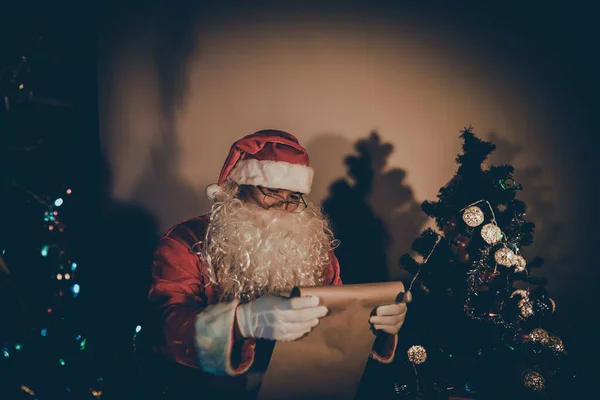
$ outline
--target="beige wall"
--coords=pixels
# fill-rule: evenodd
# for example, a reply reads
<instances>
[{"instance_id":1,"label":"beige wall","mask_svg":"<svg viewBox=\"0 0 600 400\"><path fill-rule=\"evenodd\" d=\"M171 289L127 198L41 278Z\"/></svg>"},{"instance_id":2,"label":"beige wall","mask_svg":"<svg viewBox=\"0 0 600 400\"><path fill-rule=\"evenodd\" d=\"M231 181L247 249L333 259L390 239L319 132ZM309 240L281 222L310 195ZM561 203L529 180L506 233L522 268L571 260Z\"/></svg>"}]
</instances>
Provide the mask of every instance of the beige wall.
<instances>
[{"instance_id":1,"label":"beige wall","mask_svg":"<svg viewBox=\"0 0 600 400\"><path fill-rule=\"evenodd\" d=\"M566 285L574 291L573 268L561 263L576 256L575 228L577 192L572 188L573 162L562 133L567 123L561 115L561 104L535 72L497 51L492 43L476 42L453 30L418 19L345 14L335 18L319 18L313 15L273 18L256 12L243 18L218 14L193 21L185 58L171 60L177 87L168 88L161 65L170 61L157 58L156 51L164 37L150 16L115 34L108 28L100 47L100 117L102 145L112 171L111 193L115 200L139 204L154 214L163 230L182 219L207 211L210 205L204 195L205 186L215 181L232 142L242 136L264 128L282 129L295 134L308 149L317 172L312 199L318 203L327 196L329 184L347 173L342 159L353 152L354 143L375 131L394 147L385 168L407 171L403 184L411 187L414 197L406 206L414 206L427 199L435 199L438 189L451 178L456 168L455 158L460 149L459 131L470 123L483 138L493 137L499 148L492 160L498 163L512 163L518 169L516 178L526 186L521 198L529 203L531 219L540 225L531 253L555 260L543 271L553 282L550 289ZM420 229L394 229L401 211L385 203L385 189L381 181L376 183L373 207L392 231L394 247L388 264L393 277L398 275L397 257L406 250Z\"/></svg>"}]
</instances>

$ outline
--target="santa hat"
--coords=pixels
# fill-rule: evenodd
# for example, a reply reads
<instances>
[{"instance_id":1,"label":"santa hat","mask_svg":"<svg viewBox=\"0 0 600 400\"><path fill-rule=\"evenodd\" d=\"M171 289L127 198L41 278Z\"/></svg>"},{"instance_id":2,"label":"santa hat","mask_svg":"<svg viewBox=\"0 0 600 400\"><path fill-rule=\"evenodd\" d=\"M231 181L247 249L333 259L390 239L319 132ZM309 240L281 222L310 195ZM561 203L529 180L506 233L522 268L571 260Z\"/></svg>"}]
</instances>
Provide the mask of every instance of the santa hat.
<instances>
[{"instance_id":1,"label":"santa hat","mask_svg":"<svg viewBox=\"0 0 600 400\"><path fill-rule=\"evenodd\" d=\"M310 161L306 151L294 136L286 132L275 130L262 130L241 139L234 143L222 168L219 178L218 183L209 185L206 189L207 196L213 201L227 179L242 185L264 186L270 188L283 189L306 194L310 192L314 171L310 166Z\"/></svg>"}]
</instances>

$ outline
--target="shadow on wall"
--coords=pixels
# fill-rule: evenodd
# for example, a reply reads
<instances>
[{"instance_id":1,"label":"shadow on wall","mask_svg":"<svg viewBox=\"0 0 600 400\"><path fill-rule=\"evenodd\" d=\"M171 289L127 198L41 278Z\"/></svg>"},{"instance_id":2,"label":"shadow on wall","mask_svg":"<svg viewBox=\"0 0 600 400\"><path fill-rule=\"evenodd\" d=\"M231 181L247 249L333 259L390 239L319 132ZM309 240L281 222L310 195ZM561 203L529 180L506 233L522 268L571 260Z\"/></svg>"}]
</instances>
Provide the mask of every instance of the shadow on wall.
<instances>
[{"instance_id":1,"label":"shadow on wall","mask_svg":"<svg viewBox=\"0 0 600 400\"><path fill-rule=\"evenodd\" d=\"M556 207L552 202L546 199L546 195L554 189L546 184L542 167L538 165L519 167L515 163L516 157L520 155L523 150L523 146L506 140L496 133L490 133L489 138L497 147L490 157L489 162L494 165L505 164L512 164L515 168L515 181L523 186L523 191L517 193L517 198L527 204L527 220L533 222L536 226L533 238L533 243L524 250L525 256L532 258L538 256L544 259L544 263L540 271L534 271L535 275L548 277L548 289L551 294L561 289L559 285L564 267L570 263L568 254L565 250L568 246L564 228L565 222L561 220Z\"/></svg>"},{"instance_id":2,"label":"shadow on wall","mask_svg":"<svg viewBox=\"0 0 600 400\"><path fill-rule=\"evenodd\" d=\"M151 278L150 269L153 253L159 237L157 221L152 214L139 205L115 201L110 198L111 174L106 158L102 158L102 202L103 210L100 225L94 228L96 237L87 253L93 255L93 268L88 268L84 278L86 290L82 291L81 300L86 302L86 311L90 317L90 339L95 345L97 360L96 367L103 374L105 398L113 400L138 397L141 387L137 381L133 343L133 336L137 325L144 325L148 319L147 296Z\"/></svg>"},{"instance_id":3,"label":"shadow on wall","mask_svg":"<svg viewBox=\"0 0 600 400\"><path fill-rule=\"evenodd\" d=\"M134 192L133 197L144 199L150 210L167 210L162 214L166 221L159 221L166 225L171 225L193 216L182 214L188 210L204 210L210 208L210 202L205 196L181 181L177 173L178 161L180 157L180 149L176 133L176 111L182 107L189 84L188 80L190 75L187 70L191 58L197 49L198 34L195 28L200 12L191 2L184 2L182 7L162 6L154 10L153 21L157 30L154 49L154 61L158 75L158 95L160 100L162 123L159 130L160 134L159 145L151 150L149 166Z\"/></svg>"},{"instance_id":4,"label":"shadow on wall","mask_svg":"<svg viewBox=\"0 0 600 400\"><path fill-rule=\"evenodd\" d=\"M349 155L344 159L348 177L340 179L331 184L329 196L323 201L323 210L330 218L335 235L341 242L335 253L340 261L342 278L346 284L355 283L382 282L392 279L402 279L408 277L403 275L398 264L399 255L408 250L413 240L417 236L426 218L415 201L411 189L403 183L407 172L397 168L386 170L387 161L394 148L390 143L382 143L378 133L374 132L366 139L359 140L354 147L357 154ZM330 148L344 148L344 141L338 146L330 140ZM314 152L311 156L317 165L325 162L316 158ZM332 153L328 152L325 156L330 159Z\"/></svg>"}]
</instances>

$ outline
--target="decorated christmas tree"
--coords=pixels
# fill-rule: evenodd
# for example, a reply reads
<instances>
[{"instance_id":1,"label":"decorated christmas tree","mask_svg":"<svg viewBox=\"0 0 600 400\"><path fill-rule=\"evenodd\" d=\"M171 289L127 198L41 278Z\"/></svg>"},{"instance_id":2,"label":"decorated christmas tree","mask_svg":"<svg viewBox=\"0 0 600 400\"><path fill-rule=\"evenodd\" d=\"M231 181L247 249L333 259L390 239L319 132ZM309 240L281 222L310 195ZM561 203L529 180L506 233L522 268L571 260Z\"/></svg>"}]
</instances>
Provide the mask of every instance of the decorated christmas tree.
<instances>
[{"instance_id":1,"label":"decorated christmas tree","mask_svg":"<svg viewBox=\"0 0 600 400\"><path fill-rule=\"evenodd\" d=\"M0 195L2 201L3 217L0 229L0 346L0 398L9 400L30 399L90 399L103 397L103 378L95 361L86 308L80 301L85 296L86 286L81 284L80 272L86 269L86 262L81 261L82 245L87 240L81 229L87 208L77 184L73 184L77 169L84 165L69 144L78 133L71 89L76 83L69 67L53 43L39 36L11 38L11 45L3 48L0 60Z\"/></svg>"},{"instance_id":2,"label":"decorated christmas tree","mask_svg":"<svg viewBox=\"0 0 600 400\"><path fill-rule=\"evenodd\" d=\"M456 160L459 166L456 174L439 192L437 201L427 201L422 204L423 211L434 220L438 229L427 228L412 244L413 253L402 255L400 263L413 276L410 286L414 299L402 336L402 345L398 351L399 378L395 386L396 393L407 398L533 398L559 398L569 385L573 375L567 366L568 331L556 313L556 305L545 287L546 280L534 272L543 264L539 257L529 258L524 249L533 242L535 225L526 220L526 204L517 198L519 192L526 189L514 181L514 167L507 165L485 167L483 163L495 149L495 144L479 139L469 127L462 132L462 152Z\"/></svg>"}]
</instances>

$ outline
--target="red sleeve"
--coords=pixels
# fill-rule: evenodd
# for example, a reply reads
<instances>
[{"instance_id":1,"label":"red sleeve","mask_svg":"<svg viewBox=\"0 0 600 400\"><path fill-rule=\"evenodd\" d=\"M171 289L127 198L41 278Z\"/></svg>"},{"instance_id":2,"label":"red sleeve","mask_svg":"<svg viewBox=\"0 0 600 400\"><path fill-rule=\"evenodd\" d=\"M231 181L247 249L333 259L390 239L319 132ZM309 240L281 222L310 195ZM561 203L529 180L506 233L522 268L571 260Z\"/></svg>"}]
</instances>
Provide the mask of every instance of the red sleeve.
<instances>
[{"instance_id":1,"label":"red sleeve","mask_svg":"<svg viewBox=\"0 0 600 400\"><path fill-rule=\"evenodd\" d=\"M397 335L391 335L384 332L377 332L377 336L371 352L371 357L382 363L391 363L393 360L398 340ZM330 285L342 285L339 262L335 255L331 251L331 262L326 274L325 281Z\"/></svg>"},{"instance_id":2,"label":"red sleeve","mask_svg":"<svg viewBox=\"0 0 600 400\"><path fill-rule=\"evenodd\" d=\"M233 320L237 303L208 304L210 295L203 279L199 258L186 245L170 237L164 237L159 243L152 266L152 283L149 295L149 300L159 313L164 342L156 349L163 355L183 365L195 368L201 367L209 372L220 374L235 375L246 372L252 363L254 356L254 341L246 341L240 345L233 346ZM220 338L203 337L203 329L207 331L221 332ZM210 348L205 348L205 343L210 343Z\"/></svg>"}]
</instances>

